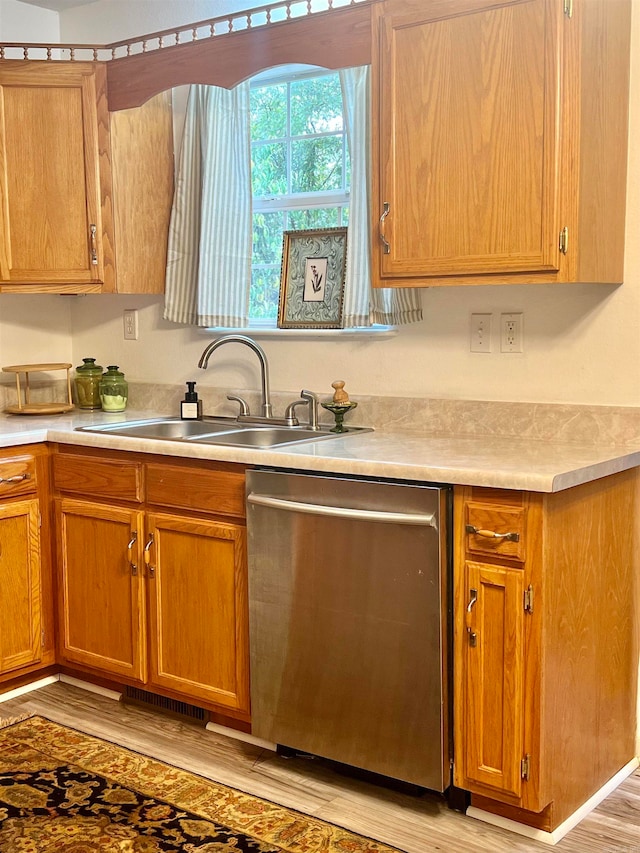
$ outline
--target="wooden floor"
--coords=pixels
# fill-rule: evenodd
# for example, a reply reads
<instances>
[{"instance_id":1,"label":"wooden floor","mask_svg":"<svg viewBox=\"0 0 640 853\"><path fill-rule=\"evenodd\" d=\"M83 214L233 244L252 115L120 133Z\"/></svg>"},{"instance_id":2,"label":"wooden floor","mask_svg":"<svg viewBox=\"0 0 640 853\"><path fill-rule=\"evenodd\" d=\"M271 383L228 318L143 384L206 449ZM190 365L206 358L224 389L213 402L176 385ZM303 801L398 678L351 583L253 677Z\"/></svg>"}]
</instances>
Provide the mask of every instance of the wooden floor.
<instances>
[{"instance_id":1,"label":"wooden floor","mask_svg":"<svg viewBox=\"0 0 640 853\"><path fill-rule=\"evenodd\" d=\"M0 719L25 713L34 713L141 752L231 786L367 835L410 853L515 853L556 849L560 853L640 853L640 771L628 779L554 849L450 811L437 795L409 796L338 775L319 762L300 759L283 759L272 752L204 730L201 724L186 722L100 696L60 682L0 704Z\"/></svg>"}]
</instances>

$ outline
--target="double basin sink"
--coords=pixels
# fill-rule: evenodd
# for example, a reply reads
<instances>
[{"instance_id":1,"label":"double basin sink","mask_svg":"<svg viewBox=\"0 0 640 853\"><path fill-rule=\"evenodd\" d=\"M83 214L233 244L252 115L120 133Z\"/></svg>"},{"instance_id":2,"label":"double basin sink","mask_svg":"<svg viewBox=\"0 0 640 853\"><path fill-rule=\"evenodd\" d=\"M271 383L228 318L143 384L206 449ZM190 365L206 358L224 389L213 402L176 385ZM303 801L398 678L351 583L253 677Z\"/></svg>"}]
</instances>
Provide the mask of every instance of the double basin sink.
<instances>
[{"instance_id":1,"label":"double basin sink","mask_svg":"<svg viewBox=\"0 0 640 853\"><path fill-rule=\"evenodd\" d=\"M314 430L301 426L280 426L238 422L236 419L212 416L199 420L183 420L179 418L160 418L81 427L76 427L79 431L158 440L185 441L239 447L268 448L346 436L372 431L368 428L349 428L346 432L340 433L331 432L329 428L324 426Z\"/></svg>"}]
</instances>

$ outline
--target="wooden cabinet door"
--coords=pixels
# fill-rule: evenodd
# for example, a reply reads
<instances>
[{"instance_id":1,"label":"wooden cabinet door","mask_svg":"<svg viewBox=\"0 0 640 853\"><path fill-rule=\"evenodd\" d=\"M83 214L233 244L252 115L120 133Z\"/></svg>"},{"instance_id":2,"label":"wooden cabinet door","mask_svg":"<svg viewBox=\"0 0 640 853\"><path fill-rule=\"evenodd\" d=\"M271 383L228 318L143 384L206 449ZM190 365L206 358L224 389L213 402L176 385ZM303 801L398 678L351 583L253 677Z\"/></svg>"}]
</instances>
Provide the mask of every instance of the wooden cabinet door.
<instances>
[{"instance_id":1,"label":"wooden cabinet door","mask_svg":"<svg viewBox=\"0 0 640 853\"><path fill-rule=\"evenodd\" d=\"M384 286L384 278L557 270L559 265L558 182L558 129L560 54L558 20L562 15L562 3L551 0L526 0L498 5L492 0L387 0L379 14L378 44L374 48L374 273L381 277L377 283Z\"/></svg>"},{"instance_id":2,"label":"wooden cabinet door","mask_svg":"<svg viewBox=\"0 0 640 853\"><path fill-rule=\"evenodd\" d=\"M59 499L57 503L58 553L60 600L60 635L61 654L65 661L88 666L108 674L144 681L146 676L145 608L144 578L141 565L143 525L143 512L85 501Z\"/></svg>"},{"instance_id":3,"label":"wooden cabinet door","mask_svg":"<svg viewBox=\"0 0 640 853\"><path fill-rule=\"evenodd\" d=\"M5 673L37 662L41 659L43 645L41 616L42 612L41 591L41 561L38 499L0 503L0 612L2 616L0 623L0 673Z\"/></svg>"},{"instance_id":4,"label":"wooden cabinet door","mask_svg":"<svg viewBox=\"0 0 640 853\"><path fill-rule=\"evenodd\" d=\"M100 161L98 99L95 67L88 63L57 63L10 61L0 66L0 153L0 281L23 284L50 284L87 285L104 281L102 195ZM108 128L107 106L101 105L100 120Z\"/></svg>"},{"instance_id":5,"label":"wooden cabinet door","mask_svg":"<svg viewBox=\"0 0 640 853\"><path fill-rule=\"evenodd\" d=\"M246 529L239 525L158 513L148 515L148 533L153 536L153 545L145 554L148 576L150 627L150 684L232 709L249 710L248 659L248 616L246 550Z\"/></svg>"},{"instance_id":6,"label":"wooden cabinet door","mask_svg":"<svg viewBox=\"0 0 640 853\"><path fill-rule=\"evenodd\" d=\"M524 614L523 604L524 584L522 570L470 562L465 566L467 583L466 644L463 654L463 681L465 717L463 725L464 741L461 745L464 778L469 781L521 797L521 763L523 756L524 718Z\"/></svg>"}]
</instances>

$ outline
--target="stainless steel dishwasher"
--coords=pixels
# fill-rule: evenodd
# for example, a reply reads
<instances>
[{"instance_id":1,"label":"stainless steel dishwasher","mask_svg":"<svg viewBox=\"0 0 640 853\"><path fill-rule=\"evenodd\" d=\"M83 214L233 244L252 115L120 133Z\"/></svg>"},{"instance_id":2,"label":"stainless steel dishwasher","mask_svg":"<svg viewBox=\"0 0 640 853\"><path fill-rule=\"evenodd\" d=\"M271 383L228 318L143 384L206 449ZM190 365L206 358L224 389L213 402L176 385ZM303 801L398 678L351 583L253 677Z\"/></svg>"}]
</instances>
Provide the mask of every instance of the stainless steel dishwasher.
<instances>
[{"instance_id":1,"label":"stainless steel dishwasher","mask_svg":"<svg viewBox=\"0 0 640 853\"><path fill-rule=\"evenodd\" d=\"M448 487L267 471L250 471L247 478L252 734L291 748L442 792L450 782L447 663L449 632L447 526L450 491Z\"/></svg>"}]
</instances>

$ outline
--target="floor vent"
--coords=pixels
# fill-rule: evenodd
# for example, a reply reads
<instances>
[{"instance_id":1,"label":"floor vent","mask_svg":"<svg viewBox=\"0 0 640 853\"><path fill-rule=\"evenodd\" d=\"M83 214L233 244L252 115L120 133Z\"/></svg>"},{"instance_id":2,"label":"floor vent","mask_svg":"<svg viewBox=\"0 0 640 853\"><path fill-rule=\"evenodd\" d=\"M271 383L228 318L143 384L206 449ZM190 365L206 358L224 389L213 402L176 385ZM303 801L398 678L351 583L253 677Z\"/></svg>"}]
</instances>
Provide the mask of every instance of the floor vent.
<instances>
[{"instance_id":1,"label":"floor vent","mask_svg":"<svg viewBox=\"0 0 640 853\"><path fill-rule=\"evenodd\" d=\"M147 707L151 707L192 720L206 721L207 717L207 712L202 708L183 702L161 696L139 688L131 687L127 686L123 694L123 701L142 705Z\"/></svg>"}]
</instances>

